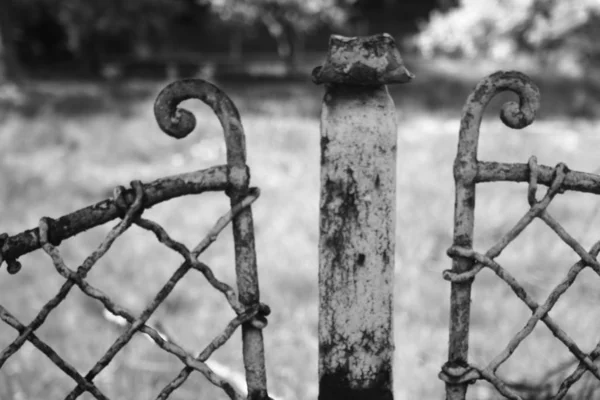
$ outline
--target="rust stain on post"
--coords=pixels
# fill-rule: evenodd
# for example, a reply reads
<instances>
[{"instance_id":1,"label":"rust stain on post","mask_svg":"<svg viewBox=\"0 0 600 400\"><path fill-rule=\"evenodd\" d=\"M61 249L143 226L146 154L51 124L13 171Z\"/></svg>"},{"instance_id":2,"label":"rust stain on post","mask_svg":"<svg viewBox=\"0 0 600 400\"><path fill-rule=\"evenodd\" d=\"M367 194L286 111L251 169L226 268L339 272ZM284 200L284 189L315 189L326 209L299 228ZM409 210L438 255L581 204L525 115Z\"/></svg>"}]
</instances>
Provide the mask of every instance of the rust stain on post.
<instances>
[{"instance_id":1,"label":"rust stain on post","mask_svg":"<svg viewBox=\"0 0 600 400\"><path fill-rule=\"evenodd\" d=\"M386 34L362 38L331 37L327 62L313 71L313 81L326 84L321 121L321 170L319 296L319 400L342 399L368 400L392 399L393 318L393 291L395 242L396 162L397 130L395 106L384 84L408 82L414 77L405 67L392 37Z\"/></svg>"}]
</instances>

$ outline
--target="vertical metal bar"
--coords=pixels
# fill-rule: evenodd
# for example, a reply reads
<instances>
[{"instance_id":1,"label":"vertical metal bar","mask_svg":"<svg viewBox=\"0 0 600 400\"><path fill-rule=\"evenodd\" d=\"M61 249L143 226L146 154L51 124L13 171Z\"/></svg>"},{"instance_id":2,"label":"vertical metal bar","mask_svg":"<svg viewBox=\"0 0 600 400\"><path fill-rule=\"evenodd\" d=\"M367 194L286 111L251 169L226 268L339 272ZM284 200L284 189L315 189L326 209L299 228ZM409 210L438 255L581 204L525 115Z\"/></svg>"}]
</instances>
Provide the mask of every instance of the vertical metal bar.
<instances>
[{"instance_id":1,"label":"vertical metal bar","mask_svg":"<svg viewBox=\"0 0 600 400\"><path fill-rule=\"evenodd\" d=\"M468 98L462 112L457 153L454 163L455 195L455 206L453 246L471 249L473 244L476 179L478 171L478 160L477 155L480 126L485 109L491 100L497 93L508 90L512 91L519 96L519 103L511 102L504 104L500 115L503 122L511 128L520 129L532 123L539 105L539 90L527 76L515 71L499 71L480 81ZM468 386L472 382L465 378L469 370L468 357L471 293L472 279L464 282L452 282L451 288L450 320L448 361L444 364L440 376L446 383L446 400L465 400ZM452 272L459 274L470 270L473 266L473 259L457 257L452 259Z\"/></svg>"},{"instance_id":2,"label":"vertical metal bar","mask_svg":"<svg viewBox=\"0 0 600 400\"><path fill-rule=\"evenodd\" d=\"M241 303L247 306L259 303L259 290L252 211L248 207L241 212L232 221L235 250L236 268L238 295ZM262 330L255 327L249 322L242 324L243 352L248 390L248 400L268 400L266 376L264 347ZM232 207L243 199L247 193L247 189L234 192L231 196L231 203Z\"/></svg>"},{"instance_id":3,"label":"vertical metal bar","mask_svg":"<svg viewBox=\"0 0 600 400\"><path fill-rule=\"evenodd\" d=\"M405 68L392 36L382 34L363 38L330 37L328 58L323 67L317 67L313 73L314 83L326 83L321 122L321 170L319 292L319 400L346 399L393 400L392 374L393 345L393 290L394 284L396 161L397 132L395 108L385 84L407 82L414 77Z\"/></svg>"},{"instance_id":4,"label":"vertical metal bar","mask_svg":"<svg viewBox=\"0 0 600 400\"><path fill-rule=\"evenodd\" d=\"M451 284L449 342L448 362L445 366L449 372L448 366L458 368L460 374L465 373L468 366L468 344L470 320L470 302L472 280L464 282ZM454 163L455 195L455 214L453 246L458 246L472 249L474 224L475 194L475 187L474 174L463 174L464 167L470 168L477 165L476 159L461 163L458 156ZM446 383L446 400L464 400L467 392L468 382L460 384ZM452 262L452 271L459 273L467 271L473 267L473 260L465 258L454 258Z\"/></svg>"},{"instance_id":5,"label":"vertical metal bar","mask_svg":"<svg viewBox=\"0 0 600 400\"><path fill-rule=\"evenodd\" d=\"M170 84L160 93L155 103L155 115L161 129L174 138L183 138L193 130L196 124L194 116L188 110L176 108L178 104L185 100L192 98L200 99L211 107L219 119L223 128L226 144L229 188L226 192L229 197L232 206L238 203L247 195L250 175L246 162L245 136L238 110L229 97L217 87L200 79L186 79ZM235 252L237 284L239 301L247 307L259 303L259 291L252 212L249 206L238 214L232 221ZM261 329L250 322L242 324L243 354L249 400L268 400L263 337Z\"/></svg>"}]
</instances>

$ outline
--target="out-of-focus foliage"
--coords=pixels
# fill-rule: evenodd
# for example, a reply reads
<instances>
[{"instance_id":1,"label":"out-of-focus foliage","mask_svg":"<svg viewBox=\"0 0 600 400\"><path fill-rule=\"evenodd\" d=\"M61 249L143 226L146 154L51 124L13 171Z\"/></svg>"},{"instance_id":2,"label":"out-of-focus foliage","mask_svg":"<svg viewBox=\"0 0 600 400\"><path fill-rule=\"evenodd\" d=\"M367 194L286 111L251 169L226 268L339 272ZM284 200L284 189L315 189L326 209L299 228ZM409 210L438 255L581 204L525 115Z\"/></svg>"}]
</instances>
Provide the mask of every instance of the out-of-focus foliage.
<instances>
[{"instance_id":1,"label":"out-of-focus foliage","mask_svg":"<svg viewBox=\"0 0 600 400\"><path fill-rule=\"evenodd\" d=\"M165 29L170 17L180 9L182 2L166 0L129 0L125 1L113 0L94 1L84 2L77 0L23 0L18 3L18 11L24 25L35 21L40 15L45 13L63 28L67 36L67 43L70 51L77 53L87 46L92 37L120 37L120 40L127 43L151 32L159 32Z\"/></svg>"},{"instance_id":2,"label":"out-of-focus foliage","mask_svg":"<svg viewBox=\"0 0 600 400\"><path fill-rule=\"evenodd\" d=\"M490 56L496 58L502 58L521 52L533 53L545 56L552 53L565 52L572 54L581 61L596 57L600 54L600 0L461 0L459 6L447 12L433 11L428 22L422 25L421 31L415 38L414 42L424 55L446 54L471 57L478 56Z\"/></svg>"},{"instance_id":3,"label":"out-of-focus foliage","mask_svg":"<svg viewBox=\"0 0 600 400\"><path fill-rule=\"evenodd\" d=\"M303 31L313 30L321 25L340 26L345 22L348 15L348 7L356 1L350 0L231 0L200 0L201 3L210 3L213 10L222 20L250 26L264 22L264 18L274 18L282 22L292 25L295 29Z\"/></svg>"},{"instance_id":4,"label":"out-of-focus foliage","mask_svg":"<svg viewBox=\"0 0 600 400\"><path fill-rule=\"evenodd\" d=\"M43 70L49 65L64 65L76 62L82 72L97 74L107 63L134 55L137 60L150 60L156 55L197 50L204 45L214 52L216 47L205 43L214 41L214 35L218 35L219 51L228 52L232 59L241 59L244 45L251 39L269 37L275 40L262 49L274 44L281 59L285 60L288 66L293 66L304 49L307 33L316 31L319 27L342 27L354 9L355 0L115 0L90 1L69 0L9 0L14 6L11 11L0 11L10 23L0 22L12 35L1 35L10 38L5 41L17 56L11 57L30 69ZM9 64L9 51L4 56L0 55L0 66ZM251 46L262 47L256 39ZM190 45L191 39L195 34L195 43Z\"/></svg>"},{"instance_id":5,"label":"out-of-focus foliage","mask_svg":"<svg viewBox=\"0 0 600 400\"><path fill-rule=\"evenodd\" d=\"M214 13L218 15L220 19L233 27L239 33L243 29L251 31L261 26L267 29L271 37L276 41L278 56L286 62L289 71L293 71L296 67L296 63L299 53L303 51L304 39L307 33L323 26L341 28L351 15L352 6L357 0L197 0L202 4L208 4Z\"/></svg>"}]
</instances>

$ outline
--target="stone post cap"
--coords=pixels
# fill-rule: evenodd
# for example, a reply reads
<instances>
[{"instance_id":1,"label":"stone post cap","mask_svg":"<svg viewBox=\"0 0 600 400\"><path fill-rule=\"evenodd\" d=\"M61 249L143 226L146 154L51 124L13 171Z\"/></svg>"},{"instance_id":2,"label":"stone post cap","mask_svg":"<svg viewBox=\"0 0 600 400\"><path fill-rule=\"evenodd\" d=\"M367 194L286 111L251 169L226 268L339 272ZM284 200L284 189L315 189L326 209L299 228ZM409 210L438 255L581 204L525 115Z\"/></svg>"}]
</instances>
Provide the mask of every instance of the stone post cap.
<instances>
[{"instance_id":1,"label":"stone post cap","mask_svg":"<svg viewBox=\"0 0 600 400\"><path fill-rule=\"evenodd\" d=\"M327 83L334 83L352 85L369 86L402 83L408 82L414 78L413 74L406 69L399 51L396 46L394 38L386 33L365 37L346 37L334 34L330 37L328 54L324 65L315 68L312 73L312 79L316 84Z\"/></svg>"}]
</instances>

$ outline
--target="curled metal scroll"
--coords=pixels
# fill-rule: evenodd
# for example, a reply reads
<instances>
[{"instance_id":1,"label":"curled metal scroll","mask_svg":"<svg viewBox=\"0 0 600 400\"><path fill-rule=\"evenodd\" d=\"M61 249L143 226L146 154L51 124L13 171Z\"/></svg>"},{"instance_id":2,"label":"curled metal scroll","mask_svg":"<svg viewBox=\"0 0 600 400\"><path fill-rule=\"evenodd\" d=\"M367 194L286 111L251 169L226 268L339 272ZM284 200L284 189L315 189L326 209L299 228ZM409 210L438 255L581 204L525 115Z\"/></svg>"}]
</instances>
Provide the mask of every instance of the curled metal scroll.
<instances>
[{"instance_id":1,"label":"curled metal scroll","mask_svg":"<svg viewBox=\"0 0 600 400\"><path fill-rule=\"evenodd\" d=\"M538 88L526 75L516 71L499 71L480 81L465 103L461 120L457 155L454 163L455 195L455 206L453 246L472 250L474 226L475 188L478 171L477 155L480 126L485 109L494 96L503 91L511 91L518 95L519 103L511 101L504 104L501 110L500 117L504 124L515 129L521 129L531 124L540 105L540 96ZM472 278L463 282L452 282L451 287L450 325L448 362L443 367L439 377L446 382L447 400L463 400L466 395L467 387L471 380L468 359L471 292ZM452 257L452 273L459 274L472 270L474 263L471 259L448 254Z\"/></svg>"},{"instance_id":2,"label":"curled metal scroll","mask_svg":"<svg viewBox=\"0 0 600 400\"><path fill-rule=\"evenodd\" d=\"M226 145L229 188L225 192L230 198L232 207L243 199L248 192L249 169L246 165L245 137L238 110L230 98L217 87L201 79L186 79L170 83L160 92L155 102L154 111L157 122L161 129L170 136L180 139L186 136L195 128L196 122L194 115L189 111L177 107L181 102L190 99L199 99L211 107L219 119L224 131ZM245 208L232 220L234 240L238 294L241 303L248 307L259 303L259 294L252 212L250 208ZM246 367L246 378L249 399L269 399L266 387L266 375L264 361L264 346L261 329L267 321L257 321L258 325L250 323L242 324L243 353L244 363Z\"/></svg>"},{"instance_id":3,"label":"curled metal scroll","mask_svg":"<svg viewBox=\"0 0 600 400\"><path fill-rule=\"evenodd\" d=\"M182 102L189 99L199 99L211 107L219 119L224 131L228 165L239 167L245 166L246 160L245 138L243 128L238 110L230 98L221 90L212 84L200 79L184 79L172 83L165 87L159 94L154 105L154 112L156 120L161 129L170 136L179 139L186 137L196 127L196 119L190 111L177 107Z\"/></svg>"},{"instance_id":4,"label":"curled metal scroll","mask_svg":"<svg viewBox=\"0 0 600 400\"><path fill-rule=\"evenodd\" d=\"M477 167L477 152L480 126L484 112L491 99L499 93L505 91L511 91L519 96L519 103L512 101L506 103L502 106L500 117L504 124L514 129L521 129L531 124L540 105L540 95L539 90L529 77L517 71L499 71L480 81L468 98L463 109L460 128L458 151L455 164L455 177L458 168L464 176L468 176L474 179Z\"/></svg>"}]
</instances>

